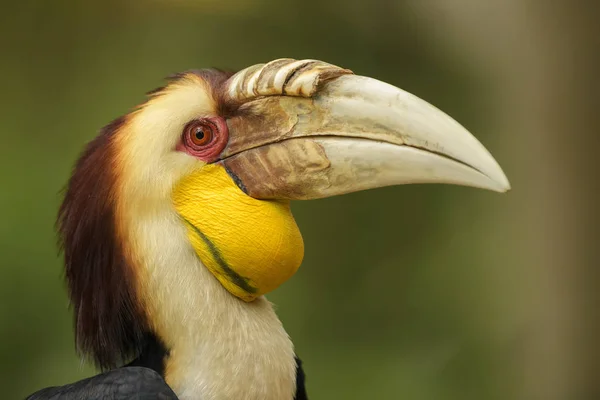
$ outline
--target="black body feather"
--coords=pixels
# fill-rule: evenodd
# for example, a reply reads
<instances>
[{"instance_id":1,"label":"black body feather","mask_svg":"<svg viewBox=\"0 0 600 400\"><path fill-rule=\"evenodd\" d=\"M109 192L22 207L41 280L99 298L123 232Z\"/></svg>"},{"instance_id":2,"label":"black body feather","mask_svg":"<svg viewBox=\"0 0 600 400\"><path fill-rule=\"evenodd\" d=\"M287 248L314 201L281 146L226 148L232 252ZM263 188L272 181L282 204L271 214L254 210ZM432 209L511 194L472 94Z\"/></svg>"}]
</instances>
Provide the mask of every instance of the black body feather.
<instances>
[{"instance_id":1,"label":"black body feather","mask_svg":"<svg viewBox=\"0 0 600 400\"><path fill-rule=\"evenodd\" d=\"M145 400L177 400L177 396L158 373L150 368L140 367L126 367L117 369L86 379L65 386L46 388L30 396L26 400L124 400L128 399Z\"/></svg>"},{"instance_id":2,"label":"black body feather","mask_svg":"<svg viewBox=\"0 0 600 400\"><path fill-rule=\"evenodd\" d=\"M139 400L178 400L177 396L164 380L164 363L169 353L158 339L153 336L148 336L142 354L136 359L127 365L68 385L45 388L29 396L26 400L128 400L132 399ZM296 356L297 371L295 400L308 400L305 387L305 378L301 360Z\"/></svg>"}]
</instances>

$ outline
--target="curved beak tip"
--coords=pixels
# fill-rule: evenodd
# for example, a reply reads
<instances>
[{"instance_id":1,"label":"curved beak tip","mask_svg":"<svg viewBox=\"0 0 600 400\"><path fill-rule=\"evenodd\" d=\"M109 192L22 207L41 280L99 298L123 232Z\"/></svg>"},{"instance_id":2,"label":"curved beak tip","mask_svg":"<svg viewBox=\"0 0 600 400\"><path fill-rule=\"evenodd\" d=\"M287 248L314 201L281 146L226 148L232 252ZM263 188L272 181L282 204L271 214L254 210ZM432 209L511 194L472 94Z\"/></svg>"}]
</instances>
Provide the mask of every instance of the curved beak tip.
<instances>
[{"instance_id":1,"label":"curved beak tip","mask_svg":"<svg viewBox=\"0 0 600 400\"><path fill-rule=\"evenodd\" d=\"M476 169L487 178L487 185L482 188L501 193L505 193L511 190L511 185L506 175L498 163L490 153L485 149L486 156L482 161L478 163L479 168L474 168Z\"/></svg>"},{"instance_id":2,"label":"curved beak tip","mask_svg":"<svg viewBox=\"0 0 600 400\"><path fill-rule=\"evenodd\" d=\"M489 190L500 193L506 193L510 191L511 190L511 186L509 182L505 177L503 181L494 181L493 186L490 185Z\"/></svg>"},{"instance_id":3,"label":"curved beak tip","mask_svg":"<svg viewBox=\"0 0 600 400\"><path fill-rule=\"evenodd\" d=\"M505 174L501 171L502 172L501 177L500 179L496 181L498 185L497 192L504 193L508 192L512 189L509 181Z\"/></svg>"}]
</instances>

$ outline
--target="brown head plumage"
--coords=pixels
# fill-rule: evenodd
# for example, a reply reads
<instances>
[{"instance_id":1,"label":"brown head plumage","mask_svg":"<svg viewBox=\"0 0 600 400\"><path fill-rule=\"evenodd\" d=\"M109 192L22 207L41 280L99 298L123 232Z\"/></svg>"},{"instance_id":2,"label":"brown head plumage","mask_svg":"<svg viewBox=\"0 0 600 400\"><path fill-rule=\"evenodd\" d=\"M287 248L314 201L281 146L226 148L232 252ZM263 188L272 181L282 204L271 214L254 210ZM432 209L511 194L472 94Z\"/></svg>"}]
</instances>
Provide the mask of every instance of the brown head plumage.
<instances>
[{"instance_id":1,"label":"brown head plumage","mask_svg":"<svg viewBox=\"0 0 600 400\"><path fill-rule=\"evenodd\" d=\"M147 326L143 312L140 307L133 285L134 271L127 257L127 251L119 231L119 222L116 217L116 180L114 138L117 133L126 123L128 117L120 117L102 129L98 137L89 143L75 167L59 212L58 223L61 246L64 252L66 276L71 303L74 309L76 342L81 352L92 357L99 367L104 369L114 367L124 359L138 352Z\"/></svg>"}]
</instances>

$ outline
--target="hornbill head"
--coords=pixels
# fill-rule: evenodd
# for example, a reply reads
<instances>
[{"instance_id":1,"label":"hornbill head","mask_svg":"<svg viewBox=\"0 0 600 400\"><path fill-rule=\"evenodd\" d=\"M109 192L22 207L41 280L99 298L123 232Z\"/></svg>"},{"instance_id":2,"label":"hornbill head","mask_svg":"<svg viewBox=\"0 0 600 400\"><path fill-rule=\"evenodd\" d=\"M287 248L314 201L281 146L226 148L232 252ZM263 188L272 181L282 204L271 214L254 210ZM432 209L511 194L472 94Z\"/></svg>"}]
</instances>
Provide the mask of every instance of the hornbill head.
<instances>
[{"instance_id":1,"label":"hornbill head","mask_svg":"<svg viewBox=\"0 0 600 400\"><path fill-rule=\"evenodd\" d=\"M443 183L464 185L502 192L509 190L508 180L492 156L464 127L432 105L393 86L320 61L282 59L250 67L233 75L215 70L191 71L174 76L166 86L150 94L149 100L127 115L113 122L90 144L74 170L59 217L71 298L75 307L78 346L104 367L111 367L139 351L144 334L154 332L169 348L176 348L177 338L193 334L188 331L199 328L190 321L200 320L206 335L218 335L213 327L221 323L232 329L244 313L256 313L263 296L291 277L301 264L304 250L302 238L290 210L290 200L316 199L384 186L413 183ZM217 315L195 309L195 304L215 304L228 303L233 311ZM229 325L223 323L234 314Z\"/></svg>"}]
</instances>

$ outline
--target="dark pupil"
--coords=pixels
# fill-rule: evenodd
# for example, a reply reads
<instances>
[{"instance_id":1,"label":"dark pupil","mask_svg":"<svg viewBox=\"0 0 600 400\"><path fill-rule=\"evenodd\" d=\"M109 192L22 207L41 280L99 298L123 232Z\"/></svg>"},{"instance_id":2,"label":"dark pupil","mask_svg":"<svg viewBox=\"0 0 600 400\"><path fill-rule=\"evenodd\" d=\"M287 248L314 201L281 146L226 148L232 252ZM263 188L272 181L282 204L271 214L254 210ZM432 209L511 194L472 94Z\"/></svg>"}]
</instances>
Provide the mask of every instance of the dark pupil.
<instances>
[{"instance_id":1,"label":"dark pupil","mask_svg":"<svg viewBox=\"0 0 600 400\"><path fill-rule=\"evenodd\" d=\"M197 128L195 132L195 137L200 141L204 139L205 135L204 129L202 128Z\"/></svg>"}]
</instances>

